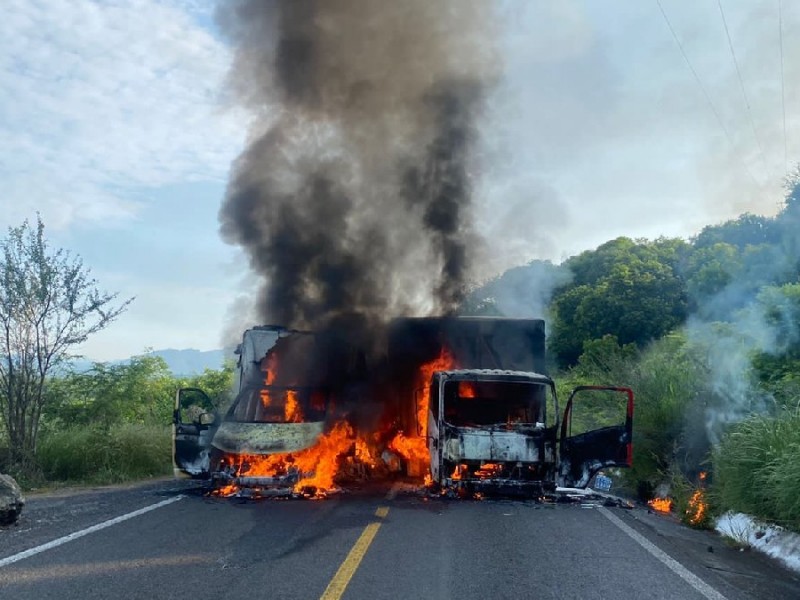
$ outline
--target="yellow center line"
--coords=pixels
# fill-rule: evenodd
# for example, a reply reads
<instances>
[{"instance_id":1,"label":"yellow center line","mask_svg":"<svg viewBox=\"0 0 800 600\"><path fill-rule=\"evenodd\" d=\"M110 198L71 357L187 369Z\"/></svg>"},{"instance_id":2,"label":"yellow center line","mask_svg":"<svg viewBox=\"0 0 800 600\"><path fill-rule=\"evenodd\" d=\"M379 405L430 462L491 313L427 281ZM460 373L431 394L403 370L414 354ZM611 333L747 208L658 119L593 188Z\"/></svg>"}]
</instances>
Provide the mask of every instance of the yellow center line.
<instances>
[{"instance_id":1,"label":"yellow center line","mask_svg":"<svg viewBox=\"0 0 800 600\"><path fill-rule=\"evenodd\" d=\"M367 525L353 546L319 600L339 600L356 571L382 524L379 520ZM375 516L382 519L388 515L389 507L381 506L375 512Z\"/></svg>"}]
</instances>

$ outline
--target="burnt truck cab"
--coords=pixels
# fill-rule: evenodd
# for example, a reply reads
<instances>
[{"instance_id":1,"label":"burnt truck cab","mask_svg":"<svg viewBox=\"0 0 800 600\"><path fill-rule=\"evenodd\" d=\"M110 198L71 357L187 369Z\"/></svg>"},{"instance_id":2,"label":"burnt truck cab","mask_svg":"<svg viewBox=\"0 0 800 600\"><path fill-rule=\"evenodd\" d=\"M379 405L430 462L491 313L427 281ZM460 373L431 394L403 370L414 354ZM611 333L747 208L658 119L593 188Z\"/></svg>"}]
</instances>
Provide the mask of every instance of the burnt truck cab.
<instances>
[{"instance_id":1,"label":"burnt truck cab","mask_svg":"<svg viewBox=\"0 0 800 600\"><path fill-rule=\"evenodd\" d=\"M631 448L633 395L630 389L604 386L584 386L575 390L567 403L563 421L559 420L558 398L553 380L545 375L529 372L485 369L462 369L436 372L432 375L427 427L431 477L433 484L443 489L533 496L537 497L554 494L558 488L587 487L593 476L603 468L631 466ZM624 394L624 422L571 435L576 396L590 392Z\"/></svg>"}]
</instances>

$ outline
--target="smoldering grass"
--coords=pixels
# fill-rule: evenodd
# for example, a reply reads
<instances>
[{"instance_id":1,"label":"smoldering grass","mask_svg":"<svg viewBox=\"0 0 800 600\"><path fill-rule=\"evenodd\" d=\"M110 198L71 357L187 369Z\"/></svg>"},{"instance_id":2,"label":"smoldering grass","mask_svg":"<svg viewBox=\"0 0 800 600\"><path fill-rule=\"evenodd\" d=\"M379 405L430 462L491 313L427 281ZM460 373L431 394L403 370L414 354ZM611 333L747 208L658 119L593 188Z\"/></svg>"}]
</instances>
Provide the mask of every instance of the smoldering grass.
<instances>
[{"instance_id":1,"label":"smoldering grass","mask_svg":"<svg viewBox=\"0 0 800 600\"><path fill-rule=\"evenodd\" d=\"M130 480L171 474L171 430L168 426L132 424L119 424L108 428L96 427L69 428L49 433L40 440L37 455L39 466L45 479L50 482L75 482L99 484L124 482Z\"/></svg>"}]
</instances>

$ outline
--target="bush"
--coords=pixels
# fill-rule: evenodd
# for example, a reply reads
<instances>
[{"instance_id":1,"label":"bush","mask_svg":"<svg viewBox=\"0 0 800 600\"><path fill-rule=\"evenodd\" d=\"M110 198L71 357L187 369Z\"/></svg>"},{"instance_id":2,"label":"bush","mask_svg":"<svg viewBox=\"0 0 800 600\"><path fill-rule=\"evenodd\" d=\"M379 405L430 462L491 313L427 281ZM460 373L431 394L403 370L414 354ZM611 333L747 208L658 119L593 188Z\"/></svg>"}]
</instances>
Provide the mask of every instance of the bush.
<instances>
[{"instance_id":1,"label":"bush","mask_svg":"<svg viewBox=\"0 0 800 600\"><path fill-rule=\"evenodd\" d=\"M703 399L707 396L705 387L707 378L703 361L695 354L682 335L673 334L656 341L643 351L637 352L631 346L620 346L610 336L584 345L584 352L578 364L560 382L560 396L565 392L567 387L582 384L626 385L632 388L635 395L635 405L633 431L634 461L632 469L623 471L622 477L625 491L636 494L641 500L648 500L659 485L671 479L673 470L691 478L696 477L709 449L703 425Z\"/></svg>"},{"instance_id":2,"label":"bush","mask_svg":"<svg viewBox=\"0 0 800 600\"><path fill-rule=\"evenodd\" d=\"M796 531L800 531L800 412L792 411L773 416L754 416L734 426L724 438L714 453L714 475L713 496L720 509L742 512L783 525Z\"/></svg>"},{"instance_id":3,"label":"bush","mask_svg":"<svg viewBox=\"0 0 800 600\"><path fill-rule=\"evenodd\" d=\"M40 440L37 454L39 465L45 479L51 481L95 483L113 483L140 478L171 474L171 431L169 426L156 425L122 424L107 428L93 427L69 428L49 433Z\"/></svg>"}]
</instances>

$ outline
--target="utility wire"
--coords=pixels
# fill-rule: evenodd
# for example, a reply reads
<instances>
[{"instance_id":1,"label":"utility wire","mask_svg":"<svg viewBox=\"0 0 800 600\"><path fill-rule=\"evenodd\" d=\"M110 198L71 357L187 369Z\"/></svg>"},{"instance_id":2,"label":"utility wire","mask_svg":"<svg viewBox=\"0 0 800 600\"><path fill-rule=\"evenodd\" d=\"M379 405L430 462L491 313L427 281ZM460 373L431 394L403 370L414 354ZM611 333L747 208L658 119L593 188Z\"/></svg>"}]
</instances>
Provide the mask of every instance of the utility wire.
<instances>
[{"instance_id":1,"label":"utility wire","mask_svg":"<svg viewBox=\"0 0 800 600\"><path fill-rule=\"evenodd\" d=\"M756 141L763 166L767 171L767 164L764 156L762 144L758 135L749 100L747 95L734 49L729 29L723 8L721 0L717 0L718 5L729 47L735 68L740 88L748 114L754 137Z\"/></svg>"},{"instance_id":2,"label":"utility wire","mask_svg":"<svg viewBox=\"0 0 800 600\"><path fill-rule=\"evenodd\" d=\"M655 0L665 22L689 69L694 77L708 104L711 110L715 116L731 147L735 152L736 148L731 135L720 115L700 77L689 59L682 44L675 31L660 1L661 0ZM748 165L740 158L743 167L752 181L758 188L763 187L755 178Z\"/></svg>"},{"instance_id":3,"label":"utility wire","mask_svg":"<svg viewBox=\"0 0 800 600\"><path fill-rule=\"evenodd\" d=\"M788 148L786 122L785 89L784 66L784 53L782 27L782 0L778 0L779 34L780 58L781 88L782 109L783 117L784 158L784 166L785 174L788 173Z\"/></svg>"}]
</instances>

